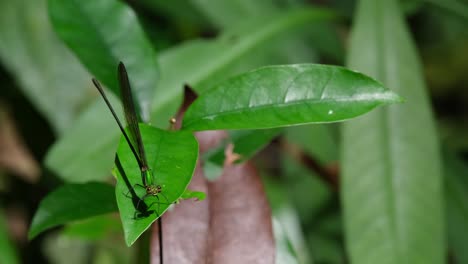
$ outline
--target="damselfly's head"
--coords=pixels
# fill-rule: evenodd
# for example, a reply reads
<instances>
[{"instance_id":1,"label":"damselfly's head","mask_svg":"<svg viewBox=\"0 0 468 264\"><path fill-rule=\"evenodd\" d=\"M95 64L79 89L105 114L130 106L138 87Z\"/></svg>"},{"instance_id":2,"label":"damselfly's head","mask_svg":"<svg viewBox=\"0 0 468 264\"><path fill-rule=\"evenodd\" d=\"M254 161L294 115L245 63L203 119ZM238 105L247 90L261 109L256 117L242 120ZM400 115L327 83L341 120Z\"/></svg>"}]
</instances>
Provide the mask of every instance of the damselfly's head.
<instances>
[{"instance_id":1,"label":"damselfly's head","mask_svg":"<svg viewBox=\"0 0 468 264\"><path fill-rule=\"evenodd\" d=\"M150 195L155 196L162 192L162 187L159 185L149 185L145 187L146 191L147 194Z\"/></svg>"}]
</instances>

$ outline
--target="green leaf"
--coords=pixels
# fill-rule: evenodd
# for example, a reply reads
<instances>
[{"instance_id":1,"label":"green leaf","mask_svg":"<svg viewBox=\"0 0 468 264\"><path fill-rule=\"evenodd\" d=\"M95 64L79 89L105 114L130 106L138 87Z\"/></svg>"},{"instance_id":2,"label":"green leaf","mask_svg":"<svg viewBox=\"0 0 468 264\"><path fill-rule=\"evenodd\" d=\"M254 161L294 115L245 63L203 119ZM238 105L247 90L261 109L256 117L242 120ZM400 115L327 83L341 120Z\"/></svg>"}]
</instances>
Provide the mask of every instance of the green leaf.
<instances>
[{"instance_id":1,"label":"green leaf","mask_svg":"<svg viewBox=\"0 0 468 264\"><path fill-rule=\"evenodd\" d=\"M135 12L120 1L112 0L81 1L75 0L49 0L49 11L52 23L56 31L61 38L75 53L92 74L118 95L119 91L117 79L116 68L120 61L124 62L128 71L133 91L141 107L140 111L144 120L149 120L150 106L158 74L158 67L155 53L150 43L139 24Z\"/></svg>"},{"instance_id":2,"label":"green leaf","mask_svg":"<svg viewBox=\"0 0 468 264\"><path fill-rule=\"evenodd\" d=\"M346 246L352 263L393 263L397 264L424 263L445 263L446 249L445 242L440 159L438 140L420 65L414 44L395 0L384 1L362 0L358 7L351 42L348 66L366 73L393 88L406 99L407 103L380 109L343 126L342 165L342 200L345 218Z\"/></svg>"},{"instance_id":3,"label":"green leaf","mask_svg":"<svg viewBox=\"0 0 468 264\"><path fill-rule=\"evenodd\" d=\"M466 20L468 20L468 4L464 3L460 0L425 0L425 1L434 5L435 6L450 12L453 14L457 15L462 18Z\"/></svg>"},{"instance_id":4,"label":"green leaf","mask_svg":"<svg viewBox=\"0 0 468 264\"><path fill-rule=\"evenodd\" d=\"M125 139L122 137L118 148L117 155L121 165L117 162L117 166L114 172L117 178L116 193L117 201L124 230L126 242L128 246L132 245L141 234L175 202L181 197L190 181L193 174L198 156L198 144L192 133L177 131L166 131L150 126L144 124L140 124L141 133L149 166L153 174L153 184L161 186L162 190L160 195L147 197L141 201L145 194L145 189L141 186L142 182L142 176L136 160Z\"/></svg>"},{"instance_id":5,"label":"green leaf","mask_svg":"<svg viewBox=\"0 0 468 264\"><path fill-rule=\"evenodd\" d=\"M208 92L200 96L189 108L184 116L183 129L190 130L249 129L269 128L303 124L342 121L365 113L380 105L401 101L400 97L372 79L364 75L341 67L309 64L297 64L293 65L273 66L265 67L237 76L219 84Z\"/></svg>"},{"instance_id":6,"label":"green leaf","mask_svg":"<svg viewBox=\"0 0 468 264\"><path fill-rule=\"evenodd\" d=\"M22 91L42 115L47 118L56 133L60 134L72 125L80 107L86 102L88 95L85 91L90 88L89 75L74 56L57 37L52 30L47 14L46 0L29 1L23 0L17 1L0 1L0 57L2 66L13 75Z\"/></svg>"},{"instance_id":7,"label":"green leaf","mask_svg":"<svg viewBox=\"0 0 468 264\"><path fill-rule=\"evenodd\" d=\"M16 250L9 236L11 232L8 232L8 228L7 224L5 220L3 211L0 211L0 253L1 251L0 258L0 263L9 263L13 264L20 263L18 257Z\"/></svg>"},{"instance_id":8,"label":"green leaf","mask_svg":"<svg viewBox=\"0 0 468 264\"><path fill-rule=\"evenodd\" d=\"M98 183L88 183L84 184L71 184L65 185L52 192L42 200L37 211L33 218L31 226L28 235L30 240L40 233L50 228L73 221L79 220L98 215L116 211L117 209L114 197L114 188L108 184Z\"/></svg>"},{"instance_id":9,"label":"green leaf","mask_svg":"<svg viewBox=\"0 0 468 264\"><path fill-rule=\"evenodd\" d=\"M166 51L159 56L159 62L163 71L157 86L163 89L154 97L152 113L153 118L152 124L162 127L167 127L167 121L176 112L182 98L182 90L184 83L188 83L196 89L198 93L203 93L209 88L211 84L245 70L246 66L242 67L236 66L239 62L248 61L249 67L258 66L257 56L259 52L268 48L273 40L282 36L287 32L304 25L333 19L334 15L330 11L318 9L306 9L292 11L273 17L260 23L254 23L242 25L241 29L231 30L214 41L202 40L197 40L185 43L173 49ZM100 107L95 105L83 114L65 136L59 139L49 152L46 159L46 165L67 181L82 182L86 179L102 179L110 169L112 165L112 159L120 134L108 110L103 102L99 100ZM96 144L89 145L91 139ZM129 73L129 78L134 79L133 75ZM112 103L116 109L118 104Z\"/></svg>"},{"instance_id":10,"label":"green leaf","mask_svg":"<svg viewBox=\"0 0 468 264\"><path fill-rule=\"evenodd\" d=\"M468 182L467 178L468 172L468 165L465 163L453 153L447 153L444 160L445 174L445 188L447 224L448 239L448 243L455 259L457 260L456 263L468 263L468 253L466 250L466 246L468 242L468 205L466 202L468 198Z\"/></svg>"}]
</instances>

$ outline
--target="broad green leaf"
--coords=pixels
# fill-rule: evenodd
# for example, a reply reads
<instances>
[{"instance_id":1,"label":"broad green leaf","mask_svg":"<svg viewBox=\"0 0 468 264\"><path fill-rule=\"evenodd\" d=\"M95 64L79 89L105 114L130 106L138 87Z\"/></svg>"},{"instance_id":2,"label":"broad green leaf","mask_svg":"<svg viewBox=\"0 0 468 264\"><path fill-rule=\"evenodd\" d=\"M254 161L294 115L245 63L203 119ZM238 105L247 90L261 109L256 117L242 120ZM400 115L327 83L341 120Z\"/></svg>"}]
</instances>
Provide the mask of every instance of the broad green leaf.
<instances>
[{"instance_id":1,"label":"broad green leaf","mask_svg":"<svg viewBox=\"0 0 468 264\"><path fill-rule=\"evenodd\" d=\"M149 119L150 105L158 75L158 68L156 55L151 45L140 26L134 12L121 1L111 0L80 1L76 0L49 0L49 11L52 23L59 36L73 51L90 72L107 86L117 95L119 94L116 70L117 66L120 61L124 62L128 71L134 93L141 107L140 112L144 121Z\"/></svg>"},{"instance_id":2,"label":"broad green leaf","mask_svg":"<svg viewBox=\"0 0 468 264\"><path fill-rule=\"evenodd\" d=\"M368 74L390 87L406 99L406 103L380 109L368 115L343 125L341 200L344 208L346 241L346 246L352 263L364 264L369 263L396 264L425 263L445 263L445 243L440 158L438 140L420 65L414 44L395 0L382 1L362 0L358 6L352 35L348 66Z\"/></svg>"},{"instance_id":3,"label":"broad green leaf","mask_svg":"<svg viewBox=\"0 0 468 264\"><path fill-rule=\"evenodd\" d=\"M9 236L11 232L8 232L8 228L4 215L3 211L0 211L0 253L1 251L0 258L0 263L4 263L13 264L20 263L18 257L16 250Z\"/></svg>"},{"instance_id":4,"label":"broad green leaf","mask_svg":"<svg viewBox=\"0 0 468 264\"><path fill-rule=\"evenodd\" d=\"M445 175L445 187L447 226L448 238L448 242L450 249L457 263L468 263L468 253L466 249L466 246L468 242L468 205L466 201L468 201L468 165L455 155L453 154L447 154L444 159Z\"/></svg>"},{"instance_id":5,"label":"broad green leaf","mask_svg":"<svg viewBox=\"0 0 468 264\"><path fill-rule=\"evenodd\" d=\"M50 228L73 221L79 220L98 215L116 211L117 210L114 193L114 188L108 184L98 183L88 183L84 184L71 184L65 185L52 192L42 200L37 211L33 218L31 226L28 235L30 240L40 233Z\"/></svg>"},{"instance_id":6,"label":"broad green leaf","mask_svg":"<svg viewBox=\"0 0 468 264\"><path fill-rule=\"evenodd\" d=\"M272 66L262 68L237 76L219 84L208 92L200 96L189 108L184 116L183 129L190 130L249 129L269 128L312 123L334 122L348 119L365 113L380 105L401 101L400 97L372 79L364 75L341 67L309 64L298 64L294 65Z\"/></svg>"},{"instance_id":7,"label":"broad green leaf","mask_svg":"<svg viewBox=\"0 0 468 264\"><path fill-rule=\"evenodd\" d=\"M125 239L128 246L132 245L141 234L175 202L181 197L190 181L193 174L198 156L198 144L192 133L177 131L166 131L143 124L139 124L145 148L146 155L150 169L153 174L153 185L158 185L162 187L161 194L156 196L148 196L142 202L141 200L146 193L142 185L142 176L137 162L124 138L122 136L117 152L117 156L116 169L114 169L114 173L117 178L117 183L115 191L118 205L123 226Z\"/></svg>"},{"instance_id":8,"label":"broad green leaf","mask_svg":"<svg viewBox=\"0 0 468 264\"><path fill-rule=\"evenodd\" d=\"M72 124L79 110L90 96L85 91L93 85L89 82L89 75L53 32L47 14L46 0L27 1L23 0L16 1L0 1L0 57L2 65L14 76L22 91L38 110L50 123L56 133L61 134Z\"/></svg>"},{"instance_id":9,"label":"broad green leaf","mask_svg":"<svg viewBox=\"0 0 468 264\"><path fill-rule=\"evenodd\" d=\"M152 111L153 123L159 127L167 127L167 120L174 115L181 101L183 84L187 83L194 87L199 93L205 92L211 84L245 70L247 66L237 66L248 61L248 69L265 64L264 60L258 61L257 55L269 47L272 41L282 36L287 32L305 25L333 19L334 15L328 11L319 9L306 9L298 11L292 11L276 16L259 23L244 24L241 28L225 33L214 41L198 40L185 43L163 53L159 57L159 63L162 69L161 78L157 86L162 88L154 98ZM81 116L67 134L56 142L46 157L46 165L67 181L76 182L83 182L91 179L98 180L107 176L106 172L110 170L115 150L120 133L103 101L99 100L100 107L95 105ZM135 77L129 74L130 81ZM110 70L115 70L115 64ZM90 145L89 141L96 142ZM118 106L113 102L114 107Z\"/></svg>"}]
</instances>

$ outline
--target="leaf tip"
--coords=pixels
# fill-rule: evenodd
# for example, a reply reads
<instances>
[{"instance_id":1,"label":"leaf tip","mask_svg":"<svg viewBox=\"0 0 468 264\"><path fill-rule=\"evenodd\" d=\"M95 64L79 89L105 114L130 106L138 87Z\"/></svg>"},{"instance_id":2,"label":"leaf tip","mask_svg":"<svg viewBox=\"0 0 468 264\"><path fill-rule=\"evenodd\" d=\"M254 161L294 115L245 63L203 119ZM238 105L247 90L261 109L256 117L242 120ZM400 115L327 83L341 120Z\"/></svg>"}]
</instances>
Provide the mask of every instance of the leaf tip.
<instances>
[{"instance_id":1,"label":"leaf tip","mask_svg":"<svg viewBox=\"0 0 468 264\"><path fill-rule=\"evenodd\" d=\"M404 103L406 100L402 97L396 93L390 90L389 90L385 92L383 98L386 103Z\"/></svg>"}]
</instances>

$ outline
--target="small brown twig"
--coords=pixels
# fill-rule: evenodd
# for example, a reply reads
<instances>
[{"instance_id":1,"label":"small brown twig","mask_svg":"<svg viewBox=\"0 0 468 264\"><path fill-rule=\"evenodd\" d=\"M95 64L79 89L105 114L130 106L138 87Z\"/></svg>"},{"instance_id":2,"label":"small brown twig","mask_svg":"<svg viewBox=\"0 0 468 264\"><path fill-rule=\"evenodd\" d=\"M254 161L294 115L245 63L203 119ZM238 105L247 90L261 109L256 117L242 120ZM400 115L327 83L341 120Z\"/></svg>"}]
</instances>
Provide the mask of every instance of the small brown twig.
<instances>
[{"instance_id":1,"label":"small brown twig","mask_svg":"<svg viewBox=\"0 0 468 264\"><path fill-rule=\"evenodd\" d=\"M306 153L296 145L290 142L283 140L281 145L284 152L288 154L299 163L316 174L322 180L334 191L339 191L339 170L337 165L328 166L324 166L318 161L313 157Z\"/></svg>"}]
</instances>

